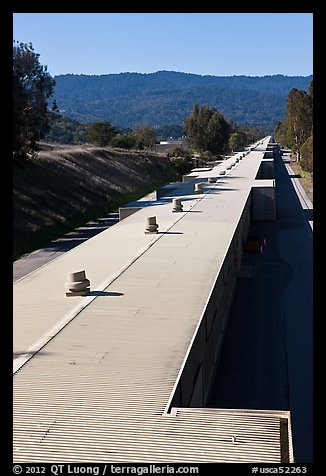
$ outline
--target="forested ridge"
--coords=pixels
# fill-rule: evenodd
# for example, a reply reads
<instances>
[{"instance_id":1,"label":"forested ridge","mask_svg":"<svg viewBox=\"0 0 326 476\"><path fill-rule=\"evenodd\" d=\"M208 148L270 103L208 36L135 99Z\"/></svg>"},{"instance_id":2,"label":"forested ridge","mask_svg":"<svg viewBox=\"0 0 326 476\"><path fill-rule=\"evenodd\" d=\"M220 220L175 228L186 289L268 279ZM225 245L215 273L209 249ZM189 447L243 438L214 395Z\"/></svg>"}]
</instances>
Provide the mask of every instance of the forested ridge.
<instances>
[{"instance_id":1,"label":"forested ridge","mask_svg":"<svg viewBox=\"0 0 326 476\"><path fill-rule=\"evenodd\" d=\"M69 74L55 76L54 96L60 111L66 116L82 122L109 121L117 127L131 128L137 124L147 124L154 128L170 124L182 125L185 118L191 113L194 103L215 108L227 118L231 117L236 123L260 126L267 132L273 130L277 122L284 118L287 94L290 89L295 88L307 90L312 77L275 75L258 77L254 76L235 76L221 77L169 71L160 71L153 73L123 73L94 76Z\"/></svg>"}]
</instances>

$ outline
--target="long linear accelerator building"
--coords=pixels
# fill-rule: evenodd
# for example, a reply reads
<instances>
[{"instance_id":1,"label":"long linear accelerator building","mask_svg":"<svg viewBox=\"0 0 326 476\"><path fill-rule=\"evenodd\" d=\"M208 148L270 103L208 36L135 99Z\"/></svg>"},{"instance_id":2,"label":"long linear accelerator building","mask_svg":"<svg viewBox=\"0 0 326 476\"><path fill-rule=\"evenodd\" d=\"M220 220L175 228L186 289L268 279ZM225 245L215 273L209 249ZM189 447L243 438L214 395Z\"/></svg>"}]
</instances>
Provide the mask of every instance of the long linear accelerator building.
<instances>
[{"instance_id":1,"label":"long linear accelerator building","mask_svg":"<svg viewBox=\"0 0 326 476\"><path fill-rule=\"evenodd\" d=\"M293 462L290 413L286 411L205 408L220 351L232 297L251 220L275 220L275 189L271 137L267 136L246 151L235 154L212 168L195 170L180 183L169 185L167 194L155 200L131 205L120 222L16 282L14 288L14 462L20 462L209 462ZM65 285L67 273L84 270L90 282L90 292L85 296L66 296Z\"/></svg>"}]
</instances>

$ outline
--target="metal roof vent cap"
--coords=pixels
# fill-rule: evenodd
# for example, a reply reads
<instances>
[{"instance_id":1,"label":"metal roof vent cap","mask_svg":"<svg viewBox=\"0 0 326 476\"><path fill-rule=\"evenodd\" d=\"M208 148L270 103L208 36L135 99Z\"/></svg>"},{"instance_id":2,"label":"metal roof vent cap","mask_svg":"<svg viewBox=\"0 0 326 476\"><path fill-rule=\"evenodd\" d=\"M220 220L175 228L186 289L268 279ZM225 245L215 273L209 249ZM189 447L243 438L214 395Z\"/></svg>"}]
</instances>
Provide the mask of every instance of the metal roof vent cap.
<instances>
[{"instance_id":1,"label":"metal roof vent cap","mask_svg":"<svg viewBox=\"0 0 326 476\"><path fill-rule=\"evenodd\" d=\"M217 179L216 177L209 177L208 179L208 183L216 183Z\"/></svg>"},{"instance_id":2,"label":"metal roof vent cap","mask_svg":"<svg viewBox=\"0 0 326 476\"><path fill-rule=\"evenodd\" d=\"M221 170L219 173L219 175L226 175L226 171L225 170Z\"/></svg>"},{"instance_id":3,"label":"metal roof vent cap","mask_svg":"<svg viewBox=\"0 0 326 476\"><path fill-rule=\"evenodd\" d=\"M201 194L202 193L203 193L202 183L196 183L194 186L195 193Z\"/></svg>"},{"instance_id":4,"label":"metal roof vent cap","mask_svg":"<svg viewBox=\"0 0 326 476\"><path fill-rule=\"evenodd\" d=\"M86 277L85 269L81 271L73 272L67 272L67 280L65 283L66 296L85 296L89 294L90 290L90 281Z\"/></svg>"},{"instance_id":5,"label":"metal roof vent cap","mask_svg":"<svg viewBox=\"0 0 326 476\"><path fill-rule=\"evenodd\" d=\"M172 211L173 212L182 212L183 210L183 206L181 202L181 199L175 198L172 201L173 206Z\"/></svg>"},{"instance_id":6,"label":"metal roof vent cap","mask_svg":"<svg viewBox=\"0 0 326 476\"><path fill-rule=\"evenodd\" d=\"M156 222L156 216L151 216L153 217L146 217L145 222L146 227L145 232L145 234L150 234L159 232L158 231L158 225Z\"/></svg>"}]
</instances>

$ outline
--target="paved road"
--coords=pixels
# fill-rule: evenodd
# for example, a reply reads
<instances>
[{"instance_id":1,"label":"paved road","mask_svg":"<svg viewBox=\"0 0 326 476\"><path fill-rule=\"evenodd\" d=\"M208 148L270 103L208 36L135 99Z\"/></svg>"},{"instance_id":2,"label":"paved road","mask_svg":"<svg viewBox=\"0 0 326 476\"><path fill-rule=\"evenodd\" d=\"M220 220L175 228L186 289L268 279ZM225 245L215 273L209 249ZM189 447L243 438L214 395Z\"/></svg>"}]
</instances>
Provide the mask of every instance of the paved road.
<instances>
[{"instance_id":1,"label":"paved road","mask_svg":"<svg viewBox=\"0 0 326 476\"><path fill-rule=\"evenodd\" d=\"M111 213L106 216L90 222L83 226L78 228L59 239L52 241L46 246L31 253L25 255L17 260L13 264L13 282L14 282L56 258L97 234L103 231L117 222L119 218L117 213Z\"/></svg>"},{"instance_id":2,"label":"paved road","mask_svg":"<svg viewBox=\"0 0 326 476\"><path fill-rule=\"evenodd\" d=\"M291 178L279 154L275 161L276 194L278 219L272 222L256 222L251 225L250 233L260 235L267 239L263 254L244 253L241 271L237 284L220 360L212 390L211 398L207 406L233 408L290 409L291 415L295 458L297 463L310 463L313 458L312 409L313 333L312 310L312 231L308 221L312 221L311 211L302 208L301 204L291 184Z\"/></svg>"}]
</instances>

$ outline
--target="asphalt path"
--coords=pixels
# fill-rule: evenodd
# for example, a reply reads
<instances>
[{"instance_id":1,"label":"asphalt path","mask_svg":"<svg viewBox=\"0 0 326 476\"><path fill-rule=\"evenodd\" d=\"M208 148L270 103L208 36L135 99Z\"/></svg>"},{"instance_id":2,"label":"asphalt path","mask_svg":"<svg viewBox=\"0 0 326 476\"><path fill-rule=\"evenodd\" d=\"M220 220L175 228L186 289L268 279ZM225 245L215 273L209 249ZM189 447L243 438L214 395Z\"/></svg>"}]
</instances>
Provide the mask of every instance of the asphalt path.
<instances>
[{"instance_id":1,"label":"asphalt path","mask_svg":"<svg viewBox=\"0 0 326 476\"><path fill-rule=\"evenodd\" d=\"M309 463L313 461L313 369L312 258L313 247L311 222L312 218L312 211L303 208L281 156L277 153L275 160L277 221L259 221L252 223L249 233L259 235L267 241L262 253L244 253L240 273L237 283L226 331L220 359L212 389L211 395L207 407L290 410L291 414L294 452L296 463Z\"/></svg>"}]
</instances>

